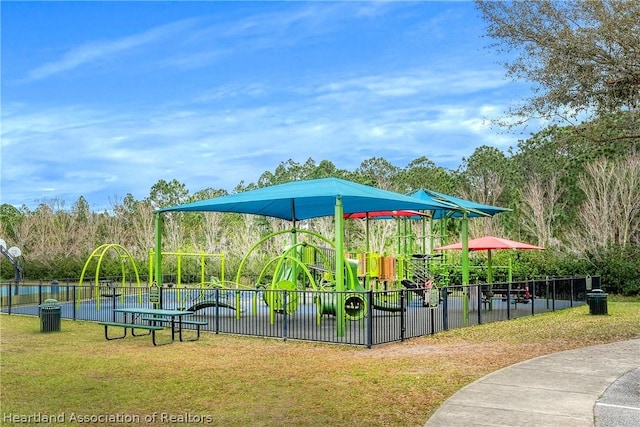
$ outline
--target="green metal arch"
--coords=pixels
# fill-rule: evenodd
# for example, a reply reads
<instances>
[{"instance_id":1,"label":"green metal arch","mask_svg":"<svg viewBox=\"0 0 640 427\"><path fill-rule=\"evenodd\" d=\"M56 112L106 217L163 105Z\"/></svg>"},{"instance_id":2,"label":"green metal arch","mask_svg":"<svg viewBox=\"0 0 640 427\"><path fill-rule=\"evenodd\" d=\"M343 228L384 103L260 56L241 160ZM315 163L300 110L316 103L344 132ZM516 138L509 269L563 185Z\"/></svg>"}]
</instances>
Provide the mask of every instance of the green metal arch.
<instances>
[{"instance_id":1,"label":"green metal arch","mask_svg":"<svg viewBox=\"0 0 640 427\"><path fill-rule=\"evenodd\" d=\"M241 261L238 267L236 278L236 282L240 283L241 276L244 266L250 255L255 250L266 241L278 235L290 233L301 233L310 235L319 239L330 245L331 247L335 248L335 247L332 241L317 233L311 231L298 229L293 229L283 230L271 233L261 239L250 248Z\"/></svg>"},{"instance_id":2,"label":"green metal arch","mask_svg":"<svg viewBox=\"0 0 640 427\"><path fill-rule=\"evenodd\" d=\"M141 285L138 270L132 255L122 246L118 244L103 244L93 251L85 263L79 281L79 285L82 285L86 273L93 259L97 257L97 262L95 272L95 276L94 285L96 293L99 291L99 275L102 261L106 253L110 250L115 251L120 262L122 280L121 285L123 291L126 286L126 281L125 277L126 273L125 264L125 260L128 260L134 271L136 279L136 283L139 288ZM96 298L96 308L100 310L100 298ZM124 291L121 295L121 300L124 301ZM140 304L143 296L139 294ZM78 300L76 304L80 304Z\"/></svg>"}]
</instances>

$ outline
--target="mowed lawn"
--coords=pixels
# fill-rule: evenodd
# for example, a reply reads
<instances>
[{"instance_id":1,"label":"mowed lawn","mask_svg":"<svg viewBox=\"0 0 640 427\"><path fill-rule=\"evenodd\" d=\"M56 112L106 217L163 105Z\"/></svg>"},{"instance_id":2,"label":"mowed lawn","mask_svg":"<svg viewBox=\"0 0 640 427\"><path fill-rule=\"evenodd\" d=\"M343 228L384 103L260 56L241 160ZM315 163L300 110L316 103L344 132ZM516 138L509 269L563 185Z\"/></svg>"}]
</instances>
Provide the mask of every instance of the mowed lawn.
<instances>
[{"instance_id":1,"label":"mowed lawn","mask_svg":"<svg viewBox=\"0 0 640 427\"><path fill-rule=\"evenodd\" d=\"M204 333L200 341L153 347L149 336L105 341L102 327L94 323L63 320L60 333L39 333L39 318L13 315L0 315L1 351L1 424L12 425L10 416L52 416L68 425L79 424L122 425L123 419L149 425L168 425L172 421L187 425L258 426L421 426L445 399L470 382L507 365L552 352L640 337L640 302L609 302L609 316L589 316L587 306L510 321L465 328L370 349L354 347Z\"/></svg>"}]
</instances>

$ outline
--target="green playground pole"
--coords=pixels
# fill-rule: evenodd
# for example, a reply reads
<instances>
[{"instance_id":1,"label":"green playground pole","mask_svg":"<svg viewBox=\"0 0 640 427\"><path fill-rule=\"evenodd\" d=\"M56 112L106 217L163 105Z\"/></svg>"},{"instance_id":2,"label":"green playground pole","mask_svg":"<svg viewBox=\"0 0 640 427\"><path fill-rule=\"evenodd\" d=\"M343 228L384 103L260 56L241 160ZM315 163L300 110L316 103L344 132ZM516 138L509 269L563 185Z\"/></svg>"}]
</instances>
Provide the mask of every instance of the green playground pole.
<instances>
[{"instance_id":1,"label":"green playground pole","mask_svg":"<svg viewBox=\"0 0 640 427\"><path fill-rule=\"evenodd\" d=\"M162 217L160 213L156 213L155 222L155 259L154 257L155 265L155 279L157 286L162 287L162 243L163 221Z\"/></svg>"},{"instance_id":2,"label":"green playground pole","mask_svg":"<svg viewBox=\"0 0 640 427\"><path fill-rule=\"evenodd\" d=\"M433 242L434 241L430 240L430 246L429 251L428 253L426 247L427 249L426 240L427 238L426 233L426 228L427 220L424 219L426 218L421 218L422 232L422 254L427 254L427 253L431 254L433 246ZM431 231L431 219L430 216L428 220L429 224L429 231L430 229ZM432 232L430 231L430 237L431 237Z\"/></svg>"},{"instance_id":3,"label":"green playground pole","mask_svg":"<svg viewBox=\"0 0 640 427\"><path fill-rule=\"evenodd\" d=\"M446 224L447 217L445 214L440 220L440 246L446 245L449 242Z\"/></svg>"},{"instance_id":4,"label":"green playground pole","mask_svg":"<svg viewBox=\"0 0 640 427\"><path fill-rule=\"evenodd\" d=\"M401 225L398 218L396 218L396 223L397 243L397 253L398 255L402 253L401 250Z\"/></svg>"},{"instance_id":5,"label":"green playground pole","mask_svg":"<svg viewBox=\"0 0 640 427\"><path fill-rule=\"evenodd\" d=\"M413 225L408 218L404 218L405 224L405 228L406 228L408 232L409 246L408 255L411 255L415 253L415 234L413 229Z\"/></svg>"},{"instance_id":6,"label":"green playground pole","mask_svg":"<svg viewBox=\"0 0 640 427\"><path fill-rule=\"evenodd\" d=\"M337 332L337 336L341 337L345 336L344 290L345 290L344 273L344 229L343 206L341 196L337 196L336 199L334 221L335 219L335 250L336 262L335 260L336 272L335 276L336 284L336 310Z\"/></svg>"},{"instance_id":7,"label":"green playground pole","mask_svg":"<svg viewBox=\"0 0 640 427\"><path fill-rule=\"evenodd\" d=\"M410 253L411 245L409 233L406 218L402 217L400 220L402 224L403 232L402 230L403 236L403 249L402 253L405 257L406 256Z\"/></svg>"},{"instance_id":8,"label":"green playground pole","mask_svg":"<svg viewBox=\"0 0 640 427\"><path fill-rule=\"evenodd\" d=\"M369 237L370 229L369 218L369 214L367 211L365 218L365 224L366 228L365 233L365 262L364 271L365 275L364 280L365 289L370 290L371 282L370 277L369 266L371 254L370 253L370 242Z\"/></svg>"},{"instance_id":9,"label":"green playground pole","mask_svg":"<svg viewBox=\"0 0 640 427\"><path fill-rule=\"evenodd\" d=\"M294 251L292 255L296 260L301 259L298 257L297 236L296 225L294 220L292 232L292 247ZM296 287L296 289L301 289L300 283L298 283L298 262L293 262L291 266L292 276L292 281Z\"/></svg>"},{"instance_id":10,"label":"green playground pole","mask_svg":"<svg viewBox=\"0 0 640 427\"><path fill-rule=\"evenodd\" d=\"M292 220L293 223L291 240L292 242L292 247L294 251L293 257L297 260L298 259L297 237L296 226L296 215L295 204L294 200L291 200L291 204ZM299 289L298 276L298 272L297 263L293 261L293 265L291 267L292 277L292 281L298 290Z\"/></svg>"},{"instance_id":11,"label":"green playground pole","mask_svg":"<svg viewBox=\"0 0 640 427\"><path fill-rule=\"evenodd\" d=\"M462 252L461 256L462 272L463 298L463 319L465 324L468 324L469 320L469 262L468 239L468 215L467 211L464 211L461 226L461 236Z\"/></svg>"}]
</instances>

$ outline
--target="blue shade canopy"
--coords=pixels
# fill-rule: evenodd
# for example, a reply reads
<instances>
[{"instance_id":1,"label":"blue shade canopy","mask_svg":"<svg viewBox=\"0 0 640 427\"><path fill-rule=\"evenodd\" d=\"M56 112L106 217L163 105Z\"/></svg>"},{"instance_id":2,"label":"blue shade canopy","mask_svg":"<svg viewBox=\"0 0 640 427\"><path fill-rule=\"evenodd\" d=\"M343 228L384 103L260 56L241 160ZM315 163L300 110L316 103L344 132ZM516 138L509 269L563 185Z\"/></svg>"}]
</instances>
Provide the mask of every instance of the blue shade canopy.
<instances>
[{"instance_id":1,"label":"blue shade canopy","mask_svg":"<svg viewBox=\"0 0 640 427\"><path fill-rule=\"evenodd\" d=\"M260 215L295 221L334 215L337 197L341 197L344 213L371 212L394 210L427 210L452 209L450 205L435 200L425 201L412 197L336 178L327 178L305 181L296 181L201 201L159 209L155 212L192 211L230 212Z\"/></svg>"},{"instance_id":2,"label":"blue shade canopy","mask_svg":"<svg viewBox=\"0 0 640 427\"><path fill-rule=\"evenodd\" d=\"M426 190L420 189L410 195L413 197L428 202L438 202L449 205L449 209L438 209L434 211L433 219L439 219L448 217L461 218L463 212L467 211L469 217L474 217L491 216L503 212L510 211L511 209L482 204L455 197L431 190Z\"/></svg>"}]
</instances>

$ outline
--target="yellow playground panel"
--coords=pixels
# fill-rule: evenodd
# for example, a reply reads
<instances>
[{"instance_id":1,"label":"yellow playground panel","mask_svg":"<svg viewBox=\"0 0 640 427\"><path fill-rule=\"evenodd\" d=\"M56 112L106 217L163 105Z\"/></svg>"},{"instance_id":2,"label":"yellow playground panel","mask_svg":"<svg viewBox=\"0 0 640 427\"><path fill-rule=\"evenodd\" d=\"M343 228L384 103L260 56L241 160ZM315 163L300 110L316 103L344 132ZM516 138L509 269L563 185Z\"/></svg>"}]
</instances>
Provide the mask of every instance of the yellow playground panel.
<instances>
[{"instance_id":1,"label":"yellow playground panel","mask_svg":"<svg viewBox=\"0 0 640 427\"><path fill-rule=\"evenodd\" d=\"M402 267L402 261L393 256L387 256L376 253L370 253L362 252L357 254L357 274L359 278L364 279L365 288L377 290L381 287L388 289L390 283L395 283L397 288L399 273L402 277L402 268L400 272L397 269Z\"/></svg>"}]
</instances>

